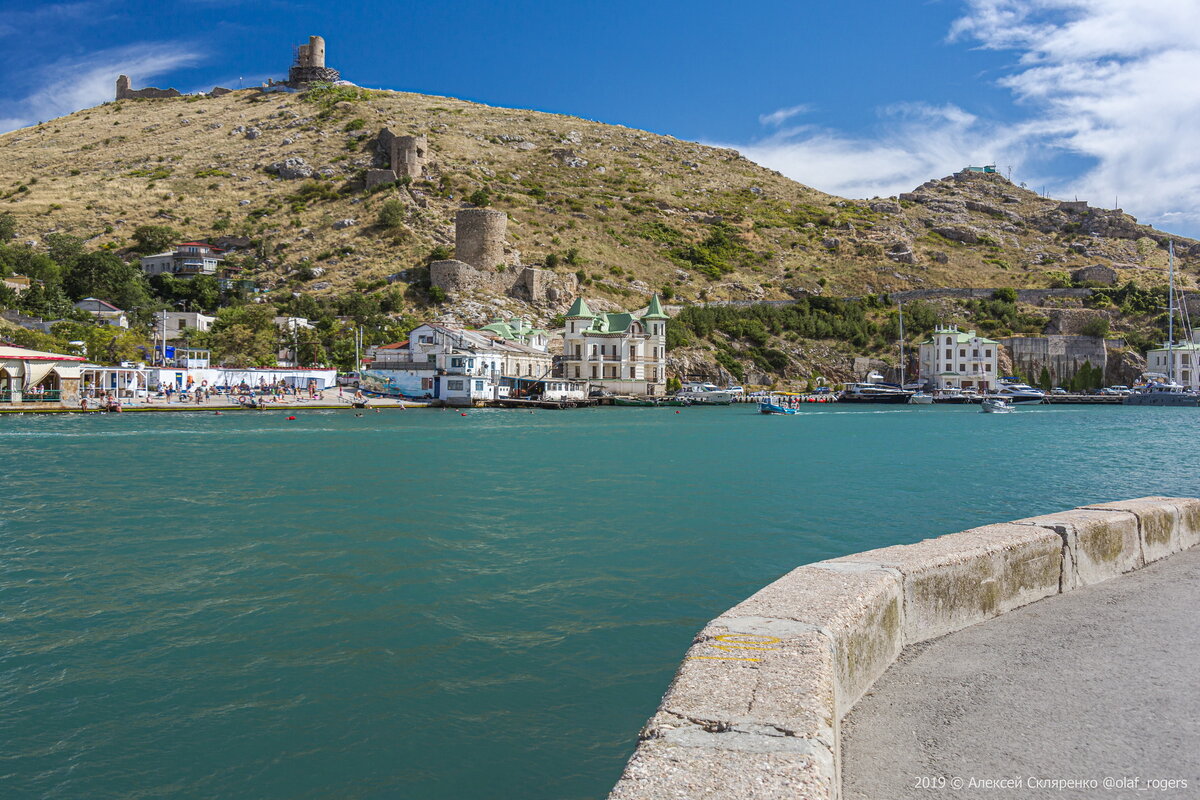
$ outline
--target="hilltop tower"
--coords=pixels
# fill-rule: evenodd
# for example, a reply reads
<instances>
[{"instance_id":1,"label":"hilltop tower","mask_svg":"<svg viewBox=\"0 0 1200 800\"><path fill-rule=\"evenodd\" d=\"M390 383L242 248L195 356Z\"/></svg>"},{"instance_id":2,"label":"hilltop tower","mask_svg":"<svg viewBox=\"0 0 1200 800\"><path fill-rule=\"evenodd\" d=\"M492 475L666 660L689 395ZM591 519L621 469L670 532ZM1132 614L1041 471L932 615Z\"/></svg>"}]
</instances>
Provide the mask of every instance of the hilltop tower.
<instances>
[{"instance_id":1,"label":"hilltop tower","mask_svg":"<svg viewBox=\"0 0 1200 800\"><path fill-rule=\"evenodd\" d=\"M339 71L326 67L326 47L324 38L320 36L310 36L308 44L298 45L296 52L296 57L293 65L290 69L287 83L291 86L298 88L313 82L335 82L341 79Z\"/></svg>"}]
</instances>

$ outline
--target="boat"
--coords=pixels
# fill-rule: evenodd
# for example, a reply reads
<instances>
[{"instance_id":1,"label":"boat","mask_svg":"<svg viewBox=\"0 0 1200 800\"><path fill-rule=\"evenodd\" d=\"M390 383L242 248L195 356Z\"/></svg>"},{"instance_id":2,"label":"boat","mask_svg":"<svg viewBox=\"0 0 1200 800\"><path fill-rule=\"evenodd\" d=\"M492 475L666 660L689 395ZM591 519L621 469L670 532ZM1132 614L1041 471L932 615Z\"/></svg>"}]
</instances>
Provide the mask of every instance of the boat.
<instances>
[{"instance_id":1,"label":"boat","mask_svg":"<svg viewBox=\"0 0 1200 800\"><path fill-rule=\"evenodd\" d=\"M679 392L673 397L677 399L686 400L691 404L700 405L731 405L734 400L733 392L721 389L712 383L692 382L685 383Z\"/></svg>"},{"instance_id":2,"label":"boat","mask_svg":"<svg viewBox=\"0 0 1200 800\"><path fill-rule=\"evenodd\" d=\"M847 383L838 397L839 402L856 403L906 404L915 393L904 389L897 385L879 382L869 382L865 383Z\"/></svg>"},{"instance_id":3,"label":"boat","mask_svg":"<svg viewBox=\"0 0 1200 800\"><path fill-rule=\"evenodd\" d=\"M934 396L922 391L918 391L909 398L908 403L914 405L928 405L934 403Z\"/></svg>"},{"instance_id":4,"label":"boat","mask_svg":"<svg viewBox=\"0 0 1200 800\"><path fill-rule=\"evenodd\" d=\"M938 391L934 396L933 402L939 404L967 404L980 401L978 396L967 394L958 389L951 388Z\"/></svg>"},{"instance_id":5,"label":"boat","mask_svg":"<svg viewBox=\"0 0 1200 800\"><path fill-rule=\"evenodd\" d=\"M1010 413L1014 411L1014 407L1010 402L1003 398L997 397L988 397L983 400L981 406L981 413Z\"/></svg>"},{"instance_id":6,"label":"boat","mask_svg":"<svg viewBox=\"0 0 1200 800\"><path fill-rule=\"evenodd\" d=\"M1122 400L1123 405L1193 407L1200 406L1200 395L1189 391L1184 387L1168 379L1163 381L1151 380L1143 386L1139 386Z\"/></svg>"},{"instance_id":7,"label":"boat","mask_svg":"<svg viewBox=\"0 0 1200 800\"><path fill-rule=\"evenodd\" d=\"M1200 396L1188 390L1174 380L1174 319L1176 308L1174 297L1174 248L1172 240L1169 245L1168 335L1166 344L1167 356L1167 374L1152 373L1145 376L1147 380L1145 385L1137 388L1123 398L1122 405L1193 407L1200 406ZM1190 320L1187 316L1186 304L1183 304L1185 330L1190 327Z\"/></svg>"},{"instance_id":8,"label":"boat","mask_svg":"<svg viewBox=\"0 0 1200 800\"><path fill-rule=\"evenodd\" d=\"M659 405L658 401L651 399L646 399L626 397L614 397L611 404L615 406L636 407L653 407Z\"/></svg>"},{"instance_id":9,"label":"boat","mask_svg":"<svg viewBox=\"0 0 1200 800\"><path fill-rule=\"evenodd\" d=\"M907 403L911 405L928 405L933 403L933 396L921 390L921 383L911 384L906 384L905 379L906 360L904 344L904 327L902 303L898 303L899 341L900 357L899 361L900 381L899 386L902 390L914 392L908 398Z\"/></svg>"},{"instance_id":10,"label":"boat","mask_svg":"<svg viewBox=\"0 0 1200 800\"><path fill-rule=\"evenodd\" d=\"M1016 377L1002 377L998 388L988 397L994 397L1006 400L1016 405L1024 405L1039 404L1045 402L1045 392L1021 382Z\"/></svg>"},{"instance_id":11,"label":"boat","mask_svg":"<svg viewBox=\"0 0 1200 800\"><path fill-rule=\"evenodd\" d=\"M762 414L775 415L794 415L799 413L799 409L779 405L772 400L774 399L769 399L758 402L759 409Z\"/></svg>"}]
</instances>

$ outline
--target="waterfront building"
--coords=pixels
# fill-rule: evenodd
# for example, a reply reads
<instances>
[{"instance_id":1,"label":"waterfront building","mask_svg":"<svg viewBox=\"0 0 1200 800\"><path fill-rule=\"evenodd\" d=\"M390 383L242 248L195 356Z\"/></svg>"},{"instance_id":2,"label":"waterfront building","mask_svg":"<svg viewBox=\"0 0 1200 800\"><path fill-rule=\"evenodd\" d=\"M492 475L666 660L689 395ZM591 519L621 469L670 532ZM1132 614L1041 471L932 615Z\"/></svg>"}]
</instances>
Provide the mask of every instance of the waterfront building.
<instances>
[{"instance_id":1,"label":"waterfront building","mask_svg":"<svg viewBox=\"0 0 1200 800\"><path fill-rule=\"evenodd\" d=\"M217 366L190 367L169 365L146 367L143 371L146 389L157 390L169 385L176 391L190 386L227 387L237 387L244 384L255 391L261 386L272 386L280 383L305 389L311 384L318 389L333 388L336 384L336 370L331 368L296 368L292 367L252 368Z\"/></svg>"},{"instance_id":2,"label":"waterfront building","mask_svg":"<svg viewBox=\"0 0 1200 800\"><path fill-rule=\"evenodd\" d=\"M957 326L943 326L934 330L930 338L919 345L920 377L928 387L937 390L972 390L982 393L996 389L998 384L999 342L977 335L974 330L963 332L958 330Z\"/></svg>"},{"instance_id":3,"label":"waterfront building","mask_svg":"<svg viewBox=\"0 0 1200 800\"><path fill-rule=\"evenodd\" d=\"M78 399L83 357L45 352L10 346L0 345L0 406L36 407L42 405L55 407L74 402Z\"/></svg>"},{"instance_id":4,"label":"waterfront building","mask_svg":"<svg viewBox=\"0 0 1200 800\"><path fill-rule=\"evenodd\" d=\"M593 388L602 388L614 394L649 395L665 395L666 379L666 325L668 320L656 294L651 300L645 313L639 317L631 313L592 313L582 297L577 298L566 315L563 354L561 360L563 378L587 380Z\"/></svg>"},{"instance_id":5,"label":"waterfront building","mask_svg":"<svg viewBox=\"0 0 1200 800\"><path fill-rule=\"evenodd\" d=\"M553 400L584 396L583 387L561 378L552 380L553 359L546 349L524 343L522 339L540 344L543 332L521 323L511 326L506 323L495 323L481 330L461 329L435 323L427 323L414 329L406 342L380 346L368 351L370 377L384 389L401 392L404 396L438 399L452 405L470 405L476 402L535 393Z\"/></svg>"},{"instance_id":6,"label":"waterfront building","mask_svg":"<svg viewBox=\"0 0 1200 800\"><path fill-rule=\"evenodd\" d=\"M130 327L126 312L103 300L93 297L89 297L74 303L75 308L82 310L92 315L97 324L123 328Z\"/></svg>"},{"instance_id":7,"label":"waterfront building","mask_svg":"<svg viewBox=\"0 0 1200 800\"><path fill-rule=\"evenodd\" d=\"M1146 358L1146 372L1170 377L1178 384L1188 389L1200 391L1200 343L1192 341L1176 343L1169 348L1165 346L1147 351Z\"/></svg>"}]
</instances>

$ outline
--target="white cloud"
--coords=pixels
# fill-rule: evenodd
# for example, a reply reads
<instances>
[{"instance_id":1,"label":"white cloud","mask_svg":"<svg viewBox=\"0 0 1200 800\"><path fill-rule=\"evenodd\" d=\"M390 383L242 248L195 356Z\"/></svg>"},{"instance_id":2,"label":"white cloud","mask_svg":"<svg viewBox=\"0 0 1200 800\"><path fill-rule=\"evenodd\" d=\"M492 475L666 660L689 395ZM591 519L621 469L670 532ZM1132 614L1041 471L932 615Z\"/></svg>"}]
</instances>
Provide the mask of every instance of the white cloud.
<instances>
[{"instance_id":1,"label":"white cloud","mask_svg":"<svg viewBox=\"0 0 1200 800\"><path fill-rule=\"evenodd\" d=\"M136 89L152 79L177 68L197 63L201 56L188 46L177 43L143 43L124 47L94 52L82 59L68 59L30 70L26 76L18 76L29 89L24 96L0 102L0 133L44 121L113 99L118 74L130 75Z\"/></svg>"},{"instance_id":2,"label":"white cloud","mask_svg":"<svg viewBox=\"0 0 1200 800\"><path fill-rule=\"evenodd\" d=\"M886 110L877 129L861 137L810 127L779 131L739 149L752 158L822 190L853 196L894 194L970 163L997 161L1018 166L1017 176L1034 185L1047 185L1053 195L1082 197L1104 205L1119 195L1122 207L1144 219L1184 233L1200 234L1200 148L1195 147L1200 118L1200 3L1166 0L967 0L965 13L949 31L950 40L994 50L1016 51L1017 59L998 84L1010 91L1024 117L1015 122L979 119L960 109L919 106ZM1066 154L1085 164L1076 174L1052 173L1046 165Z\"/></svg>"},{"instance_id":3,"label":"white cloud","mask_svg":"<svg viewBox=\"0 0 1200 800\"><path fill-rule=\"evenodd\" d=\"M768 114L760 115L759 120L760 124L767 126L778 126L795 116L806 113L810 110L809 105L801 104L785 108L782 108Z\"/></svg>"}]
</instances>

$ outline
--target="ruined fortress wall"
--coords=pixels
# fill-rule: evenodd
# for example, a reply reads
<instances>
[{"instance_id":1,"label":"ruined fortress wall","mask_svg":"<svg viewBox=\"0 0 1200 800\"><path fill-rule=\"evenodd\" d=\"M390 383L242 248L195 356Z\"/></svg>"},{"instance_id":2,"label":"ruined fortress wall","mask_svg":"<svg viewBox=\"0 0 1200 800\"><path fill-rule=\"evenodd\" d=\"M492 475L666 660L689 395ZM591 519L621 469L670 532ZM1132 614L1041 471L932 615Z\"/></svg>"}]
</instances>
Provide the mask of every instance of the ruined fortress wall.
<instances>
[{"instance_id":1,"label":"ruined fortress wall","mask_svg":"<svg viewBox=\"0 0 1200 800\"><path fill-rule=\"evenodd\" d=\"M403 136L393 137L390 144L390 165L397 175L401 177L406 176L415 179L423 177L428 149L427 137L423 136Z\"/></svg>"},{"instance_id":2,"label":"ruined fortress wall","mask_svg":"<svg viewBox=\"0 0 1200 800\"><path fill-rule=\"evenodd\" d=\"M483 208L461 209L456 216L456 258L481 270L492 270L496 266L504 263L504 245L507 222L507 215L502 211Z\"/></svg>"},{"instance_id":3,"label":"ruined fortress wall","mask_svg":"<svg viewBox=\"0 0 1200 800\"><path fill-rule=\"evenodd\" d=\"M1010 337L1000 340L1011 355L1013 367L1035 382L1045 367L1056 384L1064 383L1074 376L1086 361L1093 366L1107 370L1108 352L1105 340L1099 337L1051 335L1043 337Z\"/></svg>"},{"instance_id":4,"label":"ruined fortress wall","mask_svg":"<svg viewBox=\"0 0 1200 800\"><path fill-rule=\"evenodd\" d=\"M180 92L172 88L164 89L149 87L138 90L132 90L129 76L121 75L117 78L115 100L129 99L150 98L162 99L167 98L174 98L182 96Z\"/></svg>"}]
</instances>

